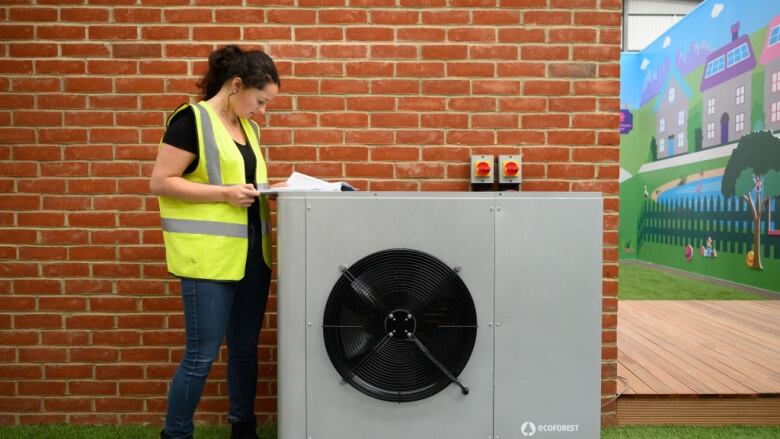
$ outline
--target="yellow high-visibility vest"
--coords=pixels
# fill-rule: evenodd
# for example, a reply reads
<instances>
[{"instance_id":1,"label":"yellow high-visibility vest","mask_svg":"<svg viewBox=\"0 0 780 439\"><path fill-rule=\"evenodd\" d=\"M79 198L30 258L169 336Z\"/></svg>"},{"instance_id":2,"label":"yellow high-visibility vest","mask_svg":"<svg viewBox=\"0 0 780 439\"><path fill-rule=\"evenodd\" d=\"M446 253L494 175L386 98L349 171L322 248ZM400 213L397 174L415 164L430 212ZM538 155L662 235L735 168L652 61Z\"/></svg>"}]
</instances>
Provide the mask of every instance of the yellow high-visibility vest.
<instances>
[{"instance_id":1,"label":"yellow high-visibility vest","mask_svg":"<svg viewBox=\"0 0 780 439\"><path fill-rule=\"evenodd\" d=\"M160 195L159 202L168 272L181 277L217 280L241 280L244 276L246 259L248 254L248 221L247 208L237 207L227 202L189 202ZM182 177L196 183L222 186L245 184L245 171L243 158L233 139L213 108L207 102L200 102L192 106L196 123L199 157L196 170ZM253 120L239 119L256 159L256 182L259 189L268 187L267 168L259 146L259 127ZM264 263L271 268L270 211L267 196L260 196L260 213L262 228L262 248ZM175 114L187 108L190 104L183 104L168 118L168 125Z\"/></svg>"}]
</instances>

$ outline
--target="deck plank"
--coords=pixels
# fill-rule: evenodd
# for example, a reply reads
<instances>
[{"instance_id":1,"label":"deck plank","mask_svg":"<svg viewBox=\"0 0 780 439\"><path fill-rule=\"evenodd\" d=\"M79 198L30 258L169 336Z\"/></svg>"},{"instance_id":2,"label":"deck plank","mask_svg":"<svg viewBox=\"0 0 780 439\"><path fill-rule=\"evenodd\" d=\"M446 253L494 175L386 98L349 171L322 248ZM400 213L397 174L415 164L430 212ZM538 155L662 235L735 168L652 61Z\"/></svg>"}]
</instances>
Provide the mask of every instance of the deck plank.
<instances>
[{"instance_id":1,"label":"deck plank","mask_svg":"<svg viewBox=\"0 0 780 439\"><path fill-rule=\"evenodd\" d=\"M780 395L780 301L621 301L619 305L617 330L618 340L618 372L631 387L625 394L633 397L639 395Z\"/></svg>"}]
</instances>

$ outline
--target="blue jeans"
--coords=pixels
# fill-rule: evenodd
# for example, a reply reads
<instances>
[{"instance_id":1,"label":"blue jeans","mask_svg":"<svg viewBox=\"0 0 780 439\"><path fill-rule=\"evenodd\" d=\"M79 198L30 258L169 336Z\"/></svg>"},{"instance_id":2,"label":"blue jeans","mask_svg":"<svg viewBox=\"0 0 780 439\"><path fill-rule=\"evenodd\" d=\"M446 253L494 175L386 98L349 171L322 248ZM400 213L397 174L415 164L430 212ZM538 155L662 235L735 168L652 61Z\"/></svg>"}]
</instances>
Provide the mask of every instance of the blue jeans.
<instances>
[{"instance_id":1,"label":"blue jeans","mask_svg":"<svg viewBox=\"0 0 780 439\"><path fill-rule=\"evenodd\" d=\"M257 382L257 352L258 338L268 296L271 273L263 261L262 254L259 249L248 254L245 278L236 282L215 281L195 279L182 279L182 293L184 306L186 341L185 352L170 385L165 426L165 433L172 438L181 438L191 436L194 430L193 417L213 362L217 358L223 337L227 339L228 354L227 375L229 402L230 407L228 417L230 422L255 421L254 406Z\"/></svg>"}]
</instances>

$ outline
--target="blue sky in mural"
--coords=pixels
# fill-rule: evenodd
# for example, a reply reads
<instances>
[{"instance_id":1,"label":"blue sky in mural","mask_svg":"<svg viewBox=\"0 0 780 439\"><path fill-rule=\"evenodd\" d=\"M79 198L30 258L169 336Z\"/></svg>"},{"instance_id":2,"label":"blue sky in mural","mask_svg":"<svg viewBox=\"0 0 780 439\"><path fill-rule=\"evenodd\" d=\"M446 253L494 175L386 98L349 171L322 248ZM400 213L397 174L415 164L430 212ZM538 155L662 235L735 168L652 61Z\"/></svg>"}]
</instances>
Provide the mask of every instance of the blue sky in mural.
<instances>
[{"instance_id":1,"label":"blue sky in mural","mask_svg":"<svg viewBox=\"0 0 780 439\"><path fill-rule=\"evenodd\" d=\"M702 3L683 20L674 26L643 50L637 53L623 53L621 59L621 68L623 72L635 72L621 76L621 101L624 108L636 109L657 94L669 68L676 67L684 75L704 63L708 54L726 44L731 40L730 26L736 22L740 23L739 35L750 34L768 25L772 18L780 13L780 0L709 0ZM754 47L754 51L761 50Z\"/></svg>"}]
</instances>

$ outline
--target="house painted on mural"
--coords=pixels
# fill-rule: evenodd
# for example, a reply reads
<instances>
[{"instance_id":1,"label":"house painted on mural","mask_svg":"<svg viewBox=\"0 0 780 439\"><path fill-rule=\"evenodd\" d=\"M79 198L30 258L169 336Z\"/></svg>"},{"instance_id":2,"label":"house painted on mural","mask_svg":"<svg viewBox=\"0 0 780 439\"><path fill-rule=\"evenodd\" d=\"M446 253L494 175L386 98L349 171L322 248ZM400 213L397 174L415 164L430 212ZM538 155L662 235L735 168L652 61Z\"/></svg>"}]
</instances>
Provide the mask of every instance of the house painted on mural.
<instances>
[{"instance_id":1,"label":"house painted on mural","mask_svg":"<svg viewBox=\"0 0 780 439\"><path fill-rule=\"evenodd\" d=\"M739 36L740 23L738 22L731 26L731 42L713 52L707 57L703 79L701 84L703 121L702 126L703 148L734 142L751 131L750 121L751 85L752 72L756 65L756 58L748 35Z\"/></svg>"},{"instance_id":2,"label":"house painted on mural","mask_svg":"<svg viewBox=\"0 0 780 439\"><path fill-rule=\"evenodd\" d=\"M765 75L764 113L766 117L766 128L773 131L780 130L780 15L776 15L769 24L765 42L760 61L765 66L764 77Z\"/></svg>"},{"instance_id":3,"label":"house painted on mural","mask_svg":"<svg viewBox=\"0 0 780 439\"><path fill-rule=\"evenodd\" d=\"M676 67L672 67L668 73L664 84L657 98L655 107L656 119L656 130L657 158L660 159L686 153L688 149L687 129L688 125L688 113L691 94L691 90Z\"/></svg>"}]
</instances>

